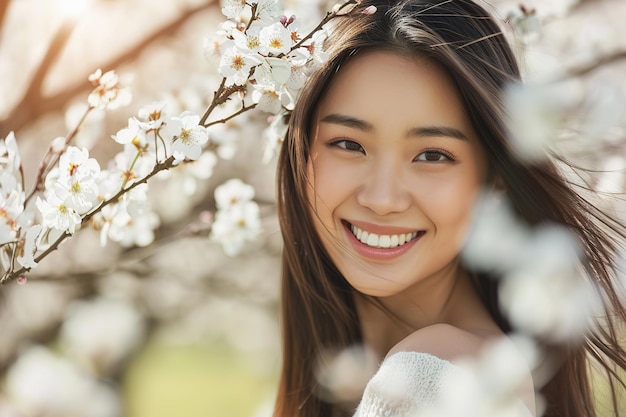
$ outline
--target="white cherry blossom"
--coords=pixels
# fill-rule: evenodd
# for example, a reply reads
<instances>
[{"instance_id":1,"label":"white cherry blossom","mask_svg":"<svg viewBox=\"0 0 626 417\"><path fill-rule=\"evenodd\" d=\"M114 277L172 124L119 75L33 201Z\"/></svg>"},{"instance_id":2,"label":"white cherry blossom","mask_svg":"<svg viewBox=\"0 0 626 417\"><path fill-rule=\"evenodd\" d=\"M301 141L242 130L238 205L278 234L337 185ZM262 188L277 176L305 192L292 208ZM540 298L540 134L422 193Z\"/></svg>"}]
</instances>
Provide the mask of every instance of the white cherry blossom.
<instances>
[{"instance_id":1,"label":"white cherry blossom","mask_svg":"<svg viewBox=\"0 0 626 417\"><path fill-rule=\"evenodd\" d=\"M18 220L24 210L25 195L15 177L9 173L0 171L0 245L15 240L17 236Z\"/></svg>"},{"instance_id":2,"label":"white cherry blossom","mask_svg":"<svg viewBox=\"0 0 626 417\"><path fill-rule=\"evenodd\" d=\"M107 376L119 370L125 359L136 350L143 339L145 331L145 324L139 311L129 303L101 297L94 300L75 302L69 306L67 316L60 329L60 345L64 351L94 374L98 375Z\"/></svg>"},{"instance_id":3,"label":"white cherry blossom","mask_svg":"<svg viewBox=\"0 0 626 417\"><path fill-rule=\"evenodd\" d=\"M215 149L216 154L222 159L229 160L235 156L237 149L237 145L239 137L239 132L237 129L237 124L232 122L224 124L216 124L209 127L208 129L210 133L210 144L212 149Z\"/></svg>"},{"instance_id":4,"label":"white cherry blossom","mask_svg":"<svg viewBox=\"0 0 626 417\"><path fill-rule=\"evenodd\" d=\"M261 44L260 51L263 55L271 55L276 56L288 53L293 45L292 35L290 30L289 30L279 22L263 28L259 34L259 39Z\"/></svg>"},{"instance_id":5,"label":"white cherry blossom","mask_svg":"<svg viewBox=\"0 0 626 417\"><path fill-rule=\"evenodd\" d=\"M254 198L255 192L253 186L246 184L241 180L236 178L235 179L231 179L217 187L216 188L214 193L217 209L226 209L237 204L250 201Z\"/></svg>"},{"instance_id":6,"label":"white cherry blossom","mask_svg":"<svg viewBox=\"0 0 626 417\"><path fill-rule=\"evenodd\" d=\"M114 156L111 171L122 178L127 184L129 184L140 178L142 178L152 171L155 163L155 157L152 153L139 150L132 145L126 145L122 151ZM149 147L149 149L153 149L153 147Z\"/></svg>"},{"instance_id":7,"label":"white cherry blossom","mask_svg":"<svg viewBox=\"0 0 626 417\"><path fill-rule=\"evenodd\" d=\"M16 259L19 264L26 268L34 268L38 265L34 258L37 251L37 241L42 230L42 225L36 224L26 230L25 236L20 253Z\"/></svg>"},{"instance_id":8,"label":"white cherry blossom","mask_svg":"<svg viewBox=\"0 0 626 417\"><path fill-rule=\"evenodd\" d=\"M4 165L8 171L14 171L18 170L21 165L21 160L18 149L16 140L13 131L11 131L4 140L0 140L0 165Z\"/></svg>"},{"instance_id":9,"label":"white cherry blossom","mask_svg":"<svg viewBox=\"0 0 626 417\"><path fill-rule=\"evenodd\" d=\"M157 130L165 123L166 115L165 107L168 103L164 100L148 104L139 109L138 114L140 120L139 123L140 128L146 131Z\"/></svg>"},{"instance_id":10,"label":"white cherry blossom","mask_svg":"<svg viewBox=\"0 0 626 417\"><path fill-rule=\"evenodd\" d=\"M222 13L229 19L234 19L238 18L243 11L246 4L246 0L224 0L222 3L223 5L221 9Z\"/></svg>"},{"instance_id":11,"label":"white cherry blossom","mask_svg":"<svg viewBox=\"0 0 626 417\"><path fill-rule=\"evenodd\" d=\"M266 88L262 86L257 89L256 85L252 95L254 102L258 104L257 109L268 113L277 114L281 111L282 107L281 95L275 90L271 88Z\"/></svg>"},{"instance_id":12,"label":"white cherry blossom","mask_svg":"<svg viewBox=\"0 0 626 417\"><path fill-rule=\"evenodd\" d=\"M264 59L259 66L255 69L254 78L258 85L271 86L277 89L288 81L291 74L291 64L287 61L283 59L270 57Z\"/></svg>"},{"instance_id":13,"label":"white cherry blossom","mask_svg":"<svg viewBox=\"0 0 626 417\"><path fill-rule=\"evenodd\" d=\"M128 123L127 127L120 129L116 134L111 136L113 140L122 145L131 144L136 147L140 148L146 145L146 133L140 122L136 118L132 117L128 119Z\"/></svg>"},{"instance_id":14,"label":"white cherry blossom","mask_svg":"<svg viewBox=\"0 0 626 417\"><path fill-rule=\"evenodd\" d=\"M257 10L256 14L259 22L265 25L273 23L276 18L280 17L283 13L283 9L280 0L257 0Z\"/></svg>"},{"instance_id":15,"label":"white cherry blossom","mask_svg":"<svg viewBox=\"0 0 626 417\"><path fill-rule=\"evenodd\" d=\"M238 30L233 30L231 35L232 35L235 45L239 49L248 53L258 53L261 47L261 42L259 36L262 26L254 23L246 30L245 34Z\"/></svg>"},{"instance_id":16,"label":"white cherry blossom","mask_svg":"<svg viewBox=\"0 0 626 417\"><path fill-rule=\"evenodd\" d=\"M70 177L91 177L96 175L100 172L100 167L96 159L89 157L88 149L71 146L60 156L59 167L59 178Z\"/></svg>"},{"instance_id":17,"label":"white cherry blossom","mask_svg":"<svg viewBox=\"0 0 626 417\"><path fill-rule=\"evenodd\" d=\"M252 201L245 201L217 211L211 231L211 239L220 243L227 255L233 256L241 252L246 242L254 241L259 235L261 231L260 213L258 205Z\"/></svg>"},{"instance_id":18,"label":"white cherry blossom","mask_svg":"<svg viewBox=\"0 0 626 417\"><path fill-rule=\"evenodd\" d=\"M312 59L314 66L318 66L325 62L328 58L328 53L323 49L323 44L327 37L327 33L323 28L313 34L309 40L305 41L303 45L308 51Z\"/></svg>"},{"instance_id":19,"label":"white cherry blossom","mask_svg":"<svg viewBox=\"0 0 626 417\"><path fill-rule=\"evenodd\" d=\"M88 104L94 108L98 108L115 109L127 105L131 99L130 91L125 87L120 84L119 79L115 71L109 71L103 74L100 68L88 77L89 80L95 87L88 97Z\"/></svg>"},{"instance_id":20,"label":"white cherry blossom","mask_svg":"<svg viewBox=\"0 0 626 417\"><path fill-rule=\"evenodd\" d=\"M207 129L199 124L200 116L194 113L186 111L177 117L173 117L167 121L166 125L163 129L163 136L172 141L172 150L176 159L181 160L187 158L193 160L197 160L200 156L202 152L202 146L207 143L209 137Z\"/></svg>"},{"instance_id":21,"label":"white cherry blossom","mask_svg":"<svg viewBox=\"0 0 626 417\"><path fill-rule=\"evenodd\" d=\"M82 370L69 360L60 356L45 346L34 345L25 349L7 371L5 383L6 397L20 405L20 416L71 416L94 417L115 417L123 414L119 398L109 385L99 381Z\"/></svg>"},{"instance_id":22,"label":"white cherry blossom","mask_svg":"<svg viewBox=\"0 0 626 417\"><path fill-rule=\"evenodd\" d=\"M43 225L47 227L71 234L75 233L76 229L81 225L81 217L76 211L66 206L61 199L54 194L51 194L46 201L37 196L36 205L43 217Z\"/></svg>"},{"instance_id":23,"label":"white cherry blossom","mask_svg":"<svg viewBox=\"0 0 626 417\"><path fill-rule=\"evenodd\" d=\"M247 81L250 74L250 70L261 62L260 59L255 56L236 47L231 47L224 52L220 61L219 71L222 76L226 78L226 85L244 85Z\"/></svg>"},{"instance_id":24,"label":"white cherry blossom","mask_svg":"<svg viewBox=\"0 0 626 417\"><path fill-rule=\"evenodd\" d=\"M286 122L286 115L282 113L274 116L269 126L264 131L263 135L266 142L263 155L263 163L269 163L277 154L286 134L288 126Z\"/></svg>"},{"instance_id":25,"label":"white cherry blossom","mask_svg":"<svg viewBox=\"0 0 626 417\"><path fill-rule=\"evenodd\" d=\"M64 206L75 211L80 214L84 214L93 207L97 200L99 193L95 177L89 176L76 176L76 175L64 181L59 180L52 191L62 202Z\"/></svg>"}]
</instances>

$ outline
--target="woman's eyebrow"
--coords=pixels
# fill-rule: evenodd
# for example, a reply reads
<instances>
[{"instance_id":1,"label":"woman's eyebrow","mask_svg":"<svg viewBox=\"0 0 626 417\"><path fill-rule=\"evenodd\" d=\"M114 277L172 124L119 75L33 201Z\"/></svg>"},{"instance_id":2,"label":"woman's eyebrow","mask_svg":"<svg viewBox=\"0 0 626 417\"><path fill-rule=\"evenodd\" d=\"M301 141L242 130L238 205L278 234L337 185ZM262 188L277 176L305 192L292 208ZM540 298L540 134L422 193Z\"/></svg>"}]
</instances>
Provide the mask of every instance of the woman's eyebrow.
<instances>
[{"instance_id":1,"label":"woman's eyebrow","mask_svg":"<svg viewBox=\"0 0 626 417\"><path fill-rule=\"evenodd\" d=\"M460 130L452 127L444 126L424 126L410 129L407 134L407 137L449 137L464 140L468 140L468 137ZM320 122L340 125L345 127L357 129L366 132L370 132L374 130L374 126L370 123L352 116L341 114L333 113L323 117Z\"/></svg>"},{"instance_id":2,"label":"woman's eyebrow","mask_svg":"<svg viewBox=\"0 0 626 417\"><path fill-rule=\"evenodd\" d=\"M343 126L360 130L368 132L373 130L373 125L367 122L348 115L337 114L333 113L325 116L319 122L326 123L337 124Z\"/></svg>"},{"instance_id":3,"label":"woman's eyebrow","mask_svg":"<svg viewBox=\"0 0 626 417\"><path fill-rule=\"evenodd\" d=\"M408 131L407 137L448 137L455 138L463 140L469 140L467 136L460 130L452 127L444 126L428 126L424 127L414 128Z\"/></svg>"}]
</instances>

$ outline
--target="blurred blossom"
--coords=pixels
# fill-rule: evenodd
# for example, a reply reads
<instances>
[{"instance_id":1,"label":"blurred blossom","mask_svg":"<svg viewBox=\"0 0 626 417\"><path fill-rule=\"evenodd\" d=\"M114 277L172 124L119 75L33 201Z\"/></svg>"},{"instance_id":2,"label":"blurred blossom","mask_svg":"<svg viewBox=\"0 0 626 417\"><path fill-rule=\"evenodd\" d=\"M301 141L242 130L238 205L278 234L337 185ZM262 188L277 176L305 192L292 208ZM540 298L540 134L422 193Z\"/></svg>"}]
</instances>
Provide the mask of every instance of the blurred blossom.
<instances>
[{"instance_id":1,"label":"blurred blossom","mask_svg":"<svg viewBox=\"0 0 626 417\"><path fill-rule=\"evenodd\" d=\"M46 348L41 346L35 346L26 350L8 370L6 378L6 391L9 400L24 412L23 416L35 416L62 417L70 416L93 417L118 417L121 413L121 403L111 388L79 370L76 366L67 360L56 355Z\"/></svg>"},{"instance_id":2,"label":"blurred blossom","mask_svg":"<svg viewBox=\"0 0 626 417\"><path fill-rule=\"evenodd\" d=\"M583 105L583 112L581 123L581 135L583 139L589 140L592 144L596 144L598 139L602 140L613 127L620 125L626 115L626 95L619 84L607 80L600 83L593 84L593 88L587 88Z\"/></svg>"},{"instance_id":3,"label":"blurred blossom","mask_svg":"<svg viewBox=\"0 0 626 417\"><path fill-rule=\"evenodd\" d=\"M123 196L121 200L117 203L107 205L98 213L94 216L93 221L94 227L100 231L100 242L103 247L109 239L125 247L138 246L143 247L147 246L153 242L155 238L155 231L160 223L159 217L152 211L147 196L147 184L141 184Z\"/></svg>"},{"instance_id":4,"label":"blurred blossom","mask_svg":"<svg viewBox=\"0 0 626 417\"><path fill-rule=\"evenodd\" d=\"M581 270L581 251L575 234L561 226L545 225L530 228L517 219L503 195L489 193L479 198L472 227L462 252L463 260L470 269L492 273L500 280L499 293L501 307L516 330L558 341L581 337L591 319L597 312L599 300L596 289L591 286Z\"/></svg>"},{"instance_id":5,"label":"blurred blossom","mask_svg":"<svg viewBox=\"0 0 626 417\"><path fill-rule=\"evenodd\" d=\"M216 207L219 209L226 209L232 206L250 201L254 198L254 188L250 185L246 184L239 179L231 179L215 188L215 195Z\"/></svg>"},{"instance_id":6,"label":"blurred blossom","mask_svg":"<svg viewBox=\"0 0 626 417\"><path fill-rule=\"evenodd\" d=\"M538 38L542 28L541 24L541 20L535 9L528 8L520 5L520 6L511 11L507 15L507 19L516 32L525 42L529 42Z\"/></svg>"},{"instance_id":7,"label":"blurred blossom","mask_svg":"<svg viewBox=\"0 0 626 417\"><path fill-rule=\"evenodd\" d=\"M140 345L144 338L145 326L142 315L133 305L122 301L103 298L93 300L76 302L69 307L66 320L62 324L59 337L64 353L96 375L103 376L110 376L119 370L121 366Z\"/></svg>"},{"instance_id":8,"label":"blurred blossom","mask_svg":"<svg viewBox=\"0 0 626 417\"><path fill-rule=\"evenodd\" d=\"M109 71L103 74L100 68L88 77L89 80L95 87L88 97L88 103L92 108L101 109L105 108L111 110L128 105L132 98L130 91L127 88L120 84L120 80L115 71Z\"/></svg>"},{"instance_id":9,"label":"blurred blossom","mask_svg":"<svg viewBox=\"0 0 626 417\"><path fill-rule=\"evenodd\" d=\"M258 205L252 200L254 196L254 188L238 179L232 179L217 187L215 191L215 198L217 209L211 231L211 239L220 243L227 254L232 256L238 254L243 248L245 243L255 240L259 236L261 229L260 211Z\"/></svg>"},{"instance_id":10,"label":"blurred blossom","mask_svg":"<svg viewBox=\"0 0 626 417\"><path fill-rule=\"evenodd\" d=\"M505 101L510 122L509 127L511 145L521 159L531 162L538 161L547 157L549 150L558 138L566 122L568 113L579 103L584 95L584 89L579 81L544 84L515 84L510 86L505 93Z\"/></svg>"},{"instance_id":11,"label":"blurred blossom","mask_svg":"<svg viewBox=\"0 0 626 417\"><path fill-rule=\"evenodd\" d=\"M238 18L243 11L246 4L246 2L241 0L222 0L222 13L229 19L234 19Z\"/></svg>"},{"instance_id":12,"label":"blurred blossom","mask_svg":"<svg viewBox=\"0 0 626 417\"><path fill-rule=\"evenodd\" d=\"M208 63L214 66L219 65L224 48L224 44L230 45L231 41L228 40L222 36L215 34L214 35L206 36L203 40L203 54Z\"/></svg>"},{"instance_id":13,"label":"blurred blossom","mask_svg":"<svg viewBox=\"0 0 626 417\"><path fill-rule=\"evenodd\" d=\"M282 113L273 116L269 126L264 130L263 134L265 141L265 146L262 161L267 164L277 155L286 134L288 126L286 122L286 115Z\"/></svg>"},{"instance_id":14,"label":"blurred blossom","mask_svg":"<svg viewBox=\"0 0 626 417\"><path fill-rule=\"evenodd\" d=\"M352 402L358 400L361 396L365 387L378 368L378 359L376 353L364 346L350 346L338 352L326 352L320 355L317 362L315 373L317 381L323 389L319 394L324 400L332 402Z\"/></svg>"},{"instance_id":15,"label":"blurred blossom","mask_svg":"<svg viewBox=\"0 0 626 417\"><path fill-rule=\"evenodd\" d=\"M582 337L589 325L591 320L599 311L600 303L598 293L585 277L581 266L582 253L574 234L562 227L552 226L544 226L536 229L524 252L520 254L524 261L522 266L512 271L504 277L499 294L502 309L508 313L509 318L516 329L551 340L562 342L572 338L576 339Z\"/></svg>"},{"instance_id":16,"label":"blurred blossom","mask_svg":"<svg viewBox=\"0 0 626 417\"><path fill-rule=\"evenodd\" d=\"M563 342L572 339L579 339L588 329L591 320L599 311L599 300L596 290L584 279L580 276L580 272L573 268L569 270L539 270L517 271L504 278L499 290L500 305L516 330L554 341Z\"/></svg>"},{"instance_id":17,"label":"blurred blossom","mask_svg":"<svg viewBox=\"0 0 626 417\"><path fill-rule=\"evenodd\" d=\"M217 211L211 231L211 239L220 243L227 254L231 256L239 254L243 249L246 242L250 242L256 240L260 234L261 230L260 212L257 204L252 201L248 201L239 203Z\"/></svg>"},{"instance_id":18,"label":"blurred blossom","mask_svg":"<svg viewBox=\"0 0 626 417\"><path fill-rule=\"evenodd\" d=\"M159 179L165 183L170 184L163 184L168 190L168 198L177 191L181 191L188 196L192 196L199 191L200 181L208 179L212 176L214 168L218 161L217 157L213 152L207 151L202 153L198 160L185 162L173 170L166 171L159 175Z\"/></svg>"},{"instance_id":19,"label":"blurred blossom","mask_svg":"<svg viewBox=\"0 0 626 417\"><path fill-rule=\"evenodd\" d=\"M473 224L462 251L463 259L470 269L501 274L520 266L520 254L523 253L528 244L530 237L530 231L516 217L504 193L498 192L484 192L479 198L474 209Z\"/></svg>"}]
</instances>

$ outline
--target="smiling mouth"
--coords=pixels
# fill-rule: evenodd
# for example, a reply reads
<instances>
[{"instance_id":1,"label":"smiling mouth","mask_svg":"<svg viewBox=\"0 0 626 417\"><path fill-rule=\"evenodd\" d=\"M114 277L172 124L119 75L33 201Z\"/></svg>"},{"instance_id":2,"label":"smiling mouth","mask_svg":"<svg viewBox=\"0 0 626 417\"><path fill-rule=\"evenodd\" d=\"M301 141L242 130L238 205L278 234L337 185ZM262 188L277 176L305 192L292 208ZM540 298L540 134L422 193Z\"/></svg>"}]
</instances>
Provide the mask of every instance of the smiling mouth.
<instances>
[{"instance_id":1,"label":"smiling mouth","mask_svg":"<svg viewBox=\"0 0 626 417\"><path fill-rule=\"evenodd\" d=\"M422 231L417 231L403 234L383 235L379 235L374 233L370 233L356 226L349 224L349 229L354 236L363 244L373 248L379 248L386 249L395 248L404 245L425 233Z\"/></svg>"}]
</instances>

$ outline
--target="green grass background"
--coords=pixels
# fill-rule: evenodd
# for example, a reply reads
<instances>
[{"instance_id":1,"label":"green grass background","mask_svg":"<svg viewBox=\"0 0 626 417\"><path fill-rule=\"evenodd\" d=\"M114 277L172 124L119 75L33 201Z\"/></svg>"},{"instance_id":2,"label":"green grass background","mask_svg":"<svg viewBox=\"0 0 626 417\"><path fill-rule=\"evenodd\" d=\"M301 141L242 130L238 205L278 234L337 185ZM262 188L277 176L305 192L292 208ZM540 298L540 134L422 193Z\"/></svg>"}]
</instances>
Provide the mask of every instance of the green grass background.
<instances>
[{"instance_id":1,"label":"green grass background","mask_svg":"<svg viewBox=\"0 0 626 417\"><path fill-rule=\"evenodd\" d=\"M249 417L261 415L259 410L263 405L271 407L277 381L276 375L260 370L255 366L254 359L222 344L208 345L176 346L150 342L133 361L124 378L124 388L125 416L130 417Z\"/></svg>"}]
</instances>

